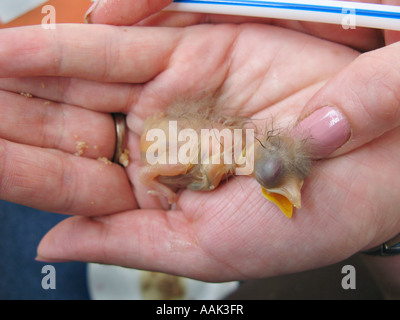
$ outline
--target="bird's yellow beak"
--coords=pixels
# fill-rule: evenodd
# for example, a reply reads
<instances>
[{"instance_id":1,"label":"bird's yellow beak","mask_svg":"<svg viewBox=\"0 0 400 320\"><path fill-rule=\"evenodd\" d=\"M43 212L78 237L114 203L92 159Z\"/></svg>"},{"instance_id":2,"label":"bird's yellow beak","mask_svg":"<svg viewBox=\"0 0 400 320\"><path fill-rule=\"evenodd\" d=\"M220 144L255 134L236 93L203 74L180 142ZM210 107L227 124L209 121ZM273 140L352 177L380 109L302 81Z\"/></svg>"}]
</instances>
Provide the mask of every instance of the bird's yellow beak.
<instances>
[{"instance_id":1,"label":"bird's yellow beak","mask_svg":"<svg viewBox=\"0 0 400 320\"><path fill-rule=\"evenodd\" d=\"M293 213L293 207L301 208L301 195L300 191L303 184L303 180L299 180L295 178L289 179L279 187L270 189L268 189L261 187L263 195L270 201L278 206L280 210L284 213L286 217L291 218Z\"/></svg>"}]
</instances>

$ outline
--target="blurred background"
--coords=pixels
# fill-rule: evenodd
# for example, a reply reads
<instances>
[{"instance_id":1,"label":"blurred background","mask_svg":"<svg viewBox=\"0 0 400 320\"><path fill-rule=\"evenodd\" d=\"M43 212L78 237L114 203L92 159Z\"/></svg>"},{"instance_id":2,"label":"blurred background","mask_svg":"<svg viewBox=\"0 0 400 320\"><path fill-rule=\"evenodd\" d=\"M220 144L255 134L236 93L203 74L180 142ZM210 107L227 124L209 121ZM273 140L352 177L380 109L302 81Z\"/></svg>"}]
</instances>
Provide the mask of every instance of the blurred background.
<instances>
[{"instance_id":1,"label":"blurred background","mask_svg":"<svg viewBox=\"0 0 400 320\"><path fill-rule=\"evenodd\" d=\"M43 278L42 267L50 263L35 262L36 248L43 235L52 227L66 217L61 215L36 210L0 200L0 299L88 299L95 298L88 288L88 271L87 264L79 262L53 263L56 271L56 289L43 289L41 283ZM379 289L360 256L356 255L347 260L331 266L290 275L242 282L237 289L225 296L226 299L382 299L383 297ZM88 0L0 0L0 29L28 25L40 24L45 14L41 12L44 5L51 5L56 9L56 23L83 23L83 17L92 2ZM340 284L344 276L341 272L344 265L351 265L355 267L356 273L356 289L344 290Z\"/></svg>"},{"instance_id":2,"label":"blurred background","mask_svg":"<svg viewBox=\"0 0 400 320\"><path fill-rule=\"evenodd\" d=\"M92 3L92 0L51 0L47 1L43 0L0 0L0 28L14 27L26 25L35 25L40 24L45 14L41 13L43 5L52 5L56 11L56 19L57 23L84 23L83 19L84 15ZM11 22L7 20L12 19Z\"/></svg>"}]
</instances>

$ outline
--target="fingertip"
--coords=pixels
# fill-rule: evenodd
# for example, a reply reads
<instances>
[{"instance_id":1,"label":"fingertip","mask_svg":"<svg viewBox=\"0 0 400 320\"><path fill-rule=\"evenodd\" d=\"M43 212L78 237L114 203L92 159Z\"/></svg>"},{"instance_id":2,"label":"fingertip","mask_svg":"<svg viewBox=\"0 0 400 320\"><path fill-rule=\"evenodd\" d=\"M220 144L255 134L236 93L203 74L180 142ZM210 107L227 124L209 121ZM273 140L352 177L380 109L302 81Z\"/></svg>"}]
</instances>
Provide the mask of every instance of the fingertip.
<instances>
[{"instance_id":1,"label":"fingertip","mask_svg":"<svg viewBox=\"0 0 400 320\"><path fill-rule=\"evenodd\" d=\"M400 81L398 70L400 66L397 57L400 48L398 44L394 44L361 55L332 78L312 97L305 107L303 115L294 132L300 134L309 139L311 156L315 159L336 156L356 149L378 138L387 132L399 126L400 122L400 102L398 92Z\"/></svg>"},{"instance_id":2,"label":"fingertip","mask_svg":"<svg viewBox=\"0 0 400 320\"><path fill-rule=\"evenodd\" d=\"M337 108L330 106L325 106L315 110L309 115L298 123L293 132L294 135L304 137L308 142L308 144L312 158L316 159L321 158L325 158L342 146L351 138L351 126L345 115Z\"/></svg>"},{"instance_id":3,"label":"fingertip","mask_svg":"<svg viewBox=\"0 0 400 320\"><path fill-rule=\"evenodd\" d=\"M86 23L97 23L117 25L132 25L153 14L161 10L173 1L171 0L157 0L149 1L139 0L135 1L129 0L110 0L106 1L100 0L96 0L85 14L84 19Z\"/></svg>"},{"instance_id":4,"label":"fingertip","mask_svg":"<svg viewBox=\"0 0 400 320\"><path fill-rule=\"evenodd\" d=\"M85 261L88 249L91 243L88 240L98 239L98 235L101 230L101 223L97 222L93 219L79 216L73 216L65 219L48 231L41 240L37 248L37 255L35 259L36 261L45 262L63 262L80 260Z\"/></svg>"}]
</instances>

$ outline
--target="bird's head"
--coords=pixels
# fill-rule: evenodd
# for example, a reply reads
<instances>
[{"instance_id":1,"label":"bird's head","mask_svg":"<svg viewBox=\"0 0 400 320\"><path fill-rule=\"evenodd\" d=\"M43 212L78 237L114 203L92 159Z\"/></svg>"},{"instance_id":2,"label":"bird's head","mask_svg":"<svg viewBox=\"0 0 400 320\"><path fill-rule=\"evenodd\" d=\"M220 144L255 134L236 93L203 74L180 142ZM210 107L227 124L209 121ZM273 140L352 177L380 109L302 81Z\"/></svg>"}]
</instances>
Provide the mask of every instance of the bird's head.
<instances>
[{"instance_id":1,"label":"bird's head","mask_svg":"<svg viewBox=\"0 0 400 320\"><path fill-rule=\"evenodd\" d=\"M305 140L301 140L294 138L289 135L275 134L277 135L268 135L259 139L255 145L254 164L254 175L261 187L263 195L269 200L276 204L289 219L292 215L293 207L301 208L301 195L300 191L304 181L310 172L311 168L311 161L307 149L307 144Z\"/></svg>"}]
</instances>

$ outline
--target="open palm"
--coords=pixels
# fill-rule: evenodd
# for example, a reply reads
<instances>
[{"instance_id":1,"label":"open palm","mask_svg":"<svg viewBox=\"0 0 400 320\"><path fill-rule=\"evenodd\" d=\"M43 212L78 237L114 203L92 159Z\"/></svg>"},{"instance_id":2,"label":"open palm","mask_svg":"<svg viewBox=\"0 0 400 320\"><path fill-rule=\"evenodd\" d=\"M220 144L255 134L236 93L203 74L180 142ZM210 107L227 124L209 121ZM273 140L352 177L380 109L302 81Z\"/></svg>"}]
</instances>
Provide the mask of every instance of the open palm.
<instances>
[{"instance_id":1,"label":"open palm","mask_svg":"<svg viewBox=\"0 0 400 320\"><path fill-rule=\"evenodd\" d=\"M0 80L1 124L0 133L0 193L2 198L45 210L76 215L61 222L44 237L38 249L39 258L51 260L80 260L162 271L212 281L253 278L297 271L332 263L385 239L376 238L377 229L391 230L393 213L399 203L393 191L400 187L391 177L400 158L394 142L400 138L400 130L394 130L353 152L334 158L316 162L303 187L303 206L290 221L262 196L258 183L251 177L235 177L219 186L215 191L204 193L185 190L180 193L175 210L165 210L165 204L150 194L137 178L141 163L138 143L142 122L146 117L179 101L211 97L216 101L215 108L268 122L271 118L279 126L293 125L304 105L326 80L357 57L358 53L346 47L293 31L257 24L231 25L197 25L184 28L120 27L88 25L57 25L56 31L43 30L39 27L5 30L0 33L1 42L6 44L0 51L0 77L14 77ZM132 163L125 169L115 164L107 165L96 158L113 156L115 137L111 112L125 112L129 129L128 142ZM80 156L75 155L80 142L86 144ZM369 168L384 162L377 175ZM19 92L29 92L33 98L22 97ZM384 156L389 148L392 157Z\"/></svg>"}]
</instances>

